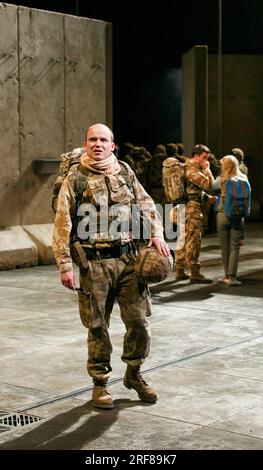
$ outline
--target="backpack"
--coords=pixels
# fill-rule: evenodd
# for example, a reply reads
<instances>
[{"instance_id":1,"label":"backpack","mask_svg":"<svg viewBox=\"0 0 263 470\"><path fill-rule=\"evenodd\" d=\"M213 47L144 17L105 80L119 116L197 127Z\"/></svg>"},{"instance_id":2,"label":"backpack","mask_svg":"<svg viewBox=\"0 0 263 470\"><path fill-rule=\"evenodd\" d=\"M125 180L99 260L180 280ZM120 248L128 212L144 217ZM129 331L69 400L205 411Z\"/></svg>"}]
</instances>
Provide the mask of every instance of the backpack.
<instances>
[{"instance_id":1,"label":"backpack","mask_svg":"<svg viewBox=\"0 0 263 470\"><path fill-rule=\"evenodd\" d=\"M250 215L251 192L251 188L248 180L243 180L236 178L226 180L226 195L225 202L223 206L226 217L230 218L239 218L246 217Z\"/></svg>"},{"instance_id":2,"label":"backpack","mask_svg":"<svg viewBox=\"0 0 263 470\"><path fill-rule=\"evenodd\" d=\"M84 148L80 147L81 148L76 148L74 149L70 152L65 153L60 156L61 160L60 167L60 174L56 179L53 185L52 196L52 208L54 212L56 212L58 195L62 184L65 178L68 174L70 170L70 169L73 165L80 164L80 158L81 156L84 152Z\"/></svg>"},{"instance_id":3,"label":"backpack","mask_svg":"<svg viewBox=\"0 0 263 470\"><path fill-rule=\"evenodd\" d=\"M181 203L186 202L187 198L186 189L186 181L185 176L186 164L181 162L177 159L173 157L169 157L163 161L163 168L162 172L163 176L162 181L166 197L168 202Z\"/></svg>"},{"instance_id":4,"label":"backpack","mask_svg":"<svg viewBox=\"0 0 263 470\"><path fill-rule=\"evenodd\" d=\"M84 148L79 148L73 149L73 151L65 153L61 155L60 172L61 173L56 179L53 185L52 198L52 209L56 214L57 205L57 201L60 189L62 184L64 180L71 170L74 170L77 164L81 173L80 157L84 152ZM75 176L74 185L74 191L76 195L76 204L78 208L80 201L83 193L86 188L87 181L85 176ZM124 161L118 160L121 167L120 175L122 175L131 191L133 195L134 193L133 186L129 175L128 166Z\"/></svg>"}]
</instances>

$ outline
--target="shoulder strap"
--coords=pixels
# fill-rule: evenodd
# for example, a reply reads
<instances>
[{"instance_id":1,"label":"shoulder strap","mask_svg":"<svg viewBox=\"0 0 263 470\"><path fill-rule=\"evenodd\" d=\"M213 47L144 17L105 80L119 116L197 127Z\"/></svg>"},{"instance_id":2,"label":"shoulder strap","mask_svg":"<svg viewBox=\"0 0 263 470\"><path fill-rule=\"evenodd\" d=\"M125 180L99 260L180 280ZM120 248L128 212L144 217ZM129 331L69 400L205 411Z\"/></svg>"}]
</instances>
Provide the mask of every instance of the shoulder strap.
<instances>
[{"instance_id":1,"label":"shoulder strap","mask_svg":"<svg viewBox=\"0 0 263 470\"><path fill-rule=\"evenodd\" d=\"M234 202L235 212L236 213L238 214L239 212L239 208L237 199L236 182L235 180L232 180L232 190L234 198Z\"/></svg>"},{"instance_id":2,"label":"shoulder strap","mask_svg":"<svg viewBox=\"0 0 263 470\"><path fill-rule=\"evenodd\" d=\"M74 175L73 178L73 189L75 196L75 211L74 211L76 214L80 205L83 193L86 189L87 183L88 170L87 170L80 164L79 164L76 169L77 170Z\"/></svg>"},{"instance_id":3,"label":"shoulder strap","mask_svg":"<svg viewBox=\"0 0 263 470\"><path fill-rule=\"evenodd\" d=\"M134 189L133 183L131 179L130 166L125 162L121 160L118 160L119 163L121 168L120 174L122 175L125 180L127 185L131 192L133 197L133 203L134 203L136 199ZM133 171L132 168L131 171Z\"/></svg>"},{"instance_id":4,"label":"shoulder strap","mask_svg":"<svg viewBox=\"0 0 263 470\"><path fill-rule=\"evenodd\" d=\"M131 187L132 185L132 184L129 171L129 165L125 162L121 160L118 160L118 162L120 165L121 169L120 173L124 178L125 179L128 186Z\"/></svg>"}]
</instances>

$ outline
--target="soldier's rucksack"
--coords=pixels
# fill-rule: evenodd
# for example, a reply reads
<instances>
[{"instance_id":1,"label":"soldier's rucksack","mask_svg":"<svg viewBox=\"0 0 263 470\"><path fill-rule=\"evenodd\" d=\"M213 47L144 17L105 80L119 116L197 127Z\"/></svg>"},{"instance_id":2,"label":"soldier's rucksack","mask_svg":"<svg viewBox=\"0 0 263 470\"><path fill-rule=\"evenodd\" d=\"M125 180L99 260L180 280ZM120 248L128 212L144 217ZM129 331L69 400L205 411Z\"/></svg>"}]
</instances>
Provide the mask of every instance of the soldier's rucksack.
<instances>
[{"instance_id":1,"label":"soldier's rucksack","mask_svg":"<svg viewBox=\"0 0 263 470\"><path fill-rule=\"evenodd\" d=\"M181 162L177 159L173 157L169 157L163 161L163 171L162 169L163 176L162 180L165 193L168 202L172 202L176 204L186 202L187 198L186 189L186 181L185 176L186 164Z\"/></svg>"},{"instance_id":2,"label":"soldier's rucksack","mask_svg":"<svg viewBox=\"0 0 263 470\"><path fill-rule=\"evenodd\" d=\"M53 185L52 198L52 208L54 212L56 212L57 200L60 189L63 182L63 181L68 174L70 170L70 168L74 165L80 164L80 158L81 156L84 152L84 148L80 147L81 148L76 148L74 149L70 152L65 153L60 156L61 160L60 167L60 174L56 179Z\"/></svg>"},{"instance_id":3,"label":"soldier's rucksack","mask_svg":"<svg viewBox=\"0 0 263 470\"><path fill-rule=\"evenodd\" d=\"M225 216L231 219L238 217L246 217L250 215L251 192L251 188L248 180L242 180L238 178L226 180L226 193L224 206L223 204Z\"/></svg>"}]
</instances>

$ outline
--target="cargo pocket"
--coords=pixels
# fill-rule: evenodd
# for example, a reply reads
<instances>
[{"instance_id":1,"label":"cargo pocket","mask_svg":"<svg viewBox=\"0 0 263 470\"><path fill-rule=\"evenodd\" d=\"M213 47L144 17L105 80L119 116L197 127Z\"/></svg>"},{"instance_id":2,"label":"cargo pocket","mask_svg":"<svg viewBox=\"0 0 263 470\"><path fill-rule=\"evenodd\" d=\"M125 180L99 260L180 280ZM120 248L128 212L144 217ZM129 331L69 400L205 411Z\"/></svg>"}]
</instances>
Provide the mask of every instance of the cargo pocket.
<instances>
[{"instance_id":1,"label":"cargo pocket","mask_svg":"<svg viewBox=\"0 0 263 470\"><path fill-rule=\"evenodd\" d=\"M87 295L82 291L78 291L79 305L79 312L82 323L86 328L89 328L90 311L92 307L91 297L91 293Z\"/></svg>"},{"instance_id":2,"label":"cargo pocket","mask_svg":"<svg viewBox=\"0 0 263 470\"><path fill-rule=\"evenodd\" d=\"M102 320L100 315L98 311L94 308L92 297L92 293L88 292L87 293L83 290L79 290L81 291L78 291L79 301L79 311L81 320L83 325L91 330L101 328L102 324Z\"/></svg>"},{"instance_id":3,"label":"cargo pocket","mask_svg":"<svg viewBox=\"0 0 263 470\"><path fill-rule=\"evenodd\" d=\"M151 296L149 288L149 286L139 282L139 291L141 295L145 302L146 315L147 317L151 316L152 312L152 305Z\"/></svg>"}]
</instances>

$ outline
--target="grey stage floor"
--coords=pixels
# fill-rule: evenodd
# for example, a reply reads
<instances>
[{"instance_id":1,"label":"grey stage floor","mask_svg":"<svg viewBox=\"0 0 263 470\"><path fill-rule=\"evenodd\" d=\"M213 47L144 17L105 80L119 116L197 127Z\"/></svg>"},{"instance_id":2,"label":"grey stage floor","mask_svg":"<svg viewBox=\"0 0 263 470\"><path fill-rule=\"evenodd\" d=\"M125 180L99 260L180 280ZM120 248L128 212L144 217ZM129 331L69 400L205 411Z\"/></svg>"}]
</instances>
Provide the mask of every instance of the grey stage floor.
<instances>
[{"instance_id":1,"label":"grey stage floor","mask_svg":"<svg viewBox=\"0 0 263 470\"><path fill-rule=\"evenodd\" d=\"M1 319L0 348L1 384L0 449L57 450L114 450L118 449L163 450L263 450L263 444L263 265L263 225L247 224L245 245L242 249L238 275L242 283L242 287L231 287L216 282L222 271L218 239L215 234L203 238L201 259L204 273L213 277L214 283L208 286L191 284L187 281L175 283L173 274L161 284L151 286L153 313L151 319L152 346L150 356L143 366L145 377L159 392L159 401L153 405L144 404L138 400L136 393L123 387L122 382L125 366L120 360L124 328L120 319L118 305L114 307L111 322L111 335L113 346L112 364L113 368L110 385L115 405L113 410L95 410L91 403L92 383L86 372L86 331L78 319L77 294L62 288L55 265L0 272Z\"/></svg>"}]
</instances>

